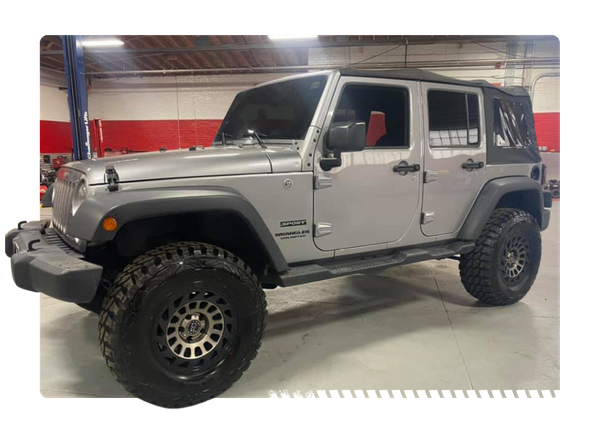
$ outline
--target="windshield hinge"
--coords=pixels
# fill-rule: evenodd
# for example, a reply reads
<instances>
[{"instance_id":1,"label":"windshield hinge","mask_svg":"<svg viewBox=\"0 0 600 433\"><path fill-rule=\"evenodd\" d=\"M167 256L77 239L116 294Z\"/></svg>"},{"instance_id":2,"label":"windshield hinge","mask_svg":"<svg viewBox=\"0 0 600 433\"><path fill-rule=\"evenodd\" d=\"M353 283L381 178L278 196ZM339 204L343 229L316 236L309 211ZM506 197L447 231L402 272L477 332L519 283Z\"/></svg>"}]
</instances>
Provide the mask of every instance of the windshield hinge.
<instances>
[{"instance_id":1,"label":"windshield hinge","mask_svg":"<svg viewBox=\"0 0 600 433\"><path fill-rule=\"evenodd\" d=\"M105 179L108 184L107 190L112 192L118 190L119 188L118 184L119 180L119 176L113 165L106 165Z\"/></svg>"}]
</instances>

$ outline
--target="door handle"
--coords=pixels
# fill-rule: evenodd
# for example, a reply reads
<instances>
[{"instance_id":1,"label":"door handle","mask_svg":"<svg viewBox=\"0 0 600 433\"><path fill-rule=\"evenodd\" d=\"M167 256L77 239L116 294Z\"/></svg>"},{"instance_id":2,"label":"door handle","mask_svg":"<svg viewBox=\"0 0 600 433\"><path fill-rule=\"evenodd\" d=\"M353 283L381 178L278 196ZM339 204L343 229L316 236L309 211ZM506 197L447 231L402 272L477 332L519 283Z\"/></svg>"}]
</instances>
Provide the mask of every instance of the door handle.
<instances>
[{"instance_id":1,"label":"door handle","mask_svg":"<svg viewBox=\"0 0 600 433\"><path fill-rule=\"evenodd\" d=\"M397 165L393 167L393 171L398 174L402 176L406 175L410 172L418 172L420 169L420 165L418 164L409 165L407 161L402 161Z\"/></svg>"},{"instance_id":2,"label":"door handle","mask_svg":"<svg viewBox=\"0 0 600 433\"><path fill-rule=\"evenodd\" d=\"M462 164L462 169L464 169L470 172L476 169L481 169L484 167L484 163L480 161L481 162L475 162L471 159L468 159L467 161Z\"/></svg>"}]
</instances>

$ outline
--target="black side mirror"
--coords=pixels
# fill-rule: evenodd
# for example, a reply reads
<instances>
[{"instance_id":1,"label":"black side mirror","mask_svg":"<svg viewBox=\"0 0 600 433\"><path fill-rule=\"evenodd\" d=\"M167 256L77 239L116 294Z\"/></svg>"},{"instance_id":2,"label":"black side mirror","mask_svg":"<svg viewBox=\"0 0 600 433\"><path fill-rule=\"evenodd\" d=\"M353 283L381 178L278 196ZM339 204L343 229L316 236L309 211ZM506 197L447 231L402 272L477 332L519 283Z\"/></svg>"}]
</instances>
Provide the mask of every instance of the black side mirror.
<instances>
[{"instance_id":1,"label":"black side mirror","mask_svg":"<svg viewBox=\"0 0 600 433\"><path fill-rule=\"evenodd\" d=\"M326 145L329 150L335 153L336 151L343 152L348 152L361 151L365 148L366 142L366 126L365 122L350 122L341 122L333 123L330 128L326 140Z\"/></svg>"},{"instance_id":2,"label":"black side mirror","mask_svg":"<svg viewBox=\"0 0 600 433\"><path fill-rule=\"evenodd\" d=\"M327 150L333 153L333 157L323 157L320 161L320 165L323 170L328 171L333 168L341 166L341 152L352 152L361 151L365 148L366 142L366 126L365 122L350 122L338 122L332 124L325 139L325 146Z\"/></svg>"}]
</instances>

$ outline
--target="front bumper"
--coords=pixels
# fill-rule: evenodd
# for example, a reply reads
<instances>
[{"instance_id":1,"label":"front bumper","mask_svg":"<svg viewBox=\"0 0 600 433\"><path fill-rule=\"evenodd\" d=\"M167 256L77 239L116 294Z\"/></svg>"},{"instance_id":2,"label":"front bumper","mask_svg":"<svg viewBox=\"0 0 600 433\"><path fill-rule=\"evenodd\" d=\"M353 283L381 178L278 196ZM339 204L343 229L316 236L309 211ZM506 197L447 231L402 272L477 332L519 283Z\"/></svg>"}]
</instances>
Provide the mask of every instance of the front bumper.
<instances>
[{"instance_id":1,"label":"front bumper","mask_svg":"<svg viewBox=\"0 0 600 433\"><path fill-rule=\"evenodd\" d=\"M54 229L48 227L50 221L39 221L20 225L18 229L13 229L5 235L5 254L11 258L11 265L13 278L17 286L26 290L43 293L60 300L79 303L86 303L91 301L96 293L103 271L102 267L83 260L83 255L70 248L58 235Z\"/></svg>"}]
</instances>

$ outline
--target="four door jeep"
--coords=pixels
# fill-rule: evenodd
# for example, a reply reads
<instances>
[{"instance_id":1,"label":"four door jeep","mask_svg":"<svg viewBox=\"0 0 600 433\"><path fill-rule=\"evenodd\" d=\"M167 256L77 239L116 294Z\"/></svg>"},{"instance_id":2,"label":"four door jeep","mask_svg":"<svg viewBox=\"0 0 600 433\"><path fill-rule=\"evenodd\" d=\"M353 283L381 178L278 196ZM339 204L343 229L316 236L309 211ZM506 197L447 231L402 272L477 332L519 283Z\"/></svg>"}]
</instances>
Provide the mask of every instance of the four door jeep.
<instances>
[{"instance_id":1,"label":"four door jeep","mask_svg":"<svg viewBox=\"0 0 600 433\"><path fill-rule=\"evenodd\" d=\"M186 407L216 397L238 380L257 354L267 317L264 290L294 285L432 259L459 258L460 277L468 293L490 305L508 305L523 299L535 280L541 257L541 231L549 225L551 198L542 188L545 171L537 148L530 97L522 87L497 88L485 82L461 81L418 70L393 71L334 70L291 77L260 85L237 95L211 146L72 162L60 168L53 194L53 221L22 223L6 235L6 254L10 256L14 280L19 287L78 304L99 314L99 343L111 372L130 393L151 403L167 407Z\"/></svg>"}]
</instances>

